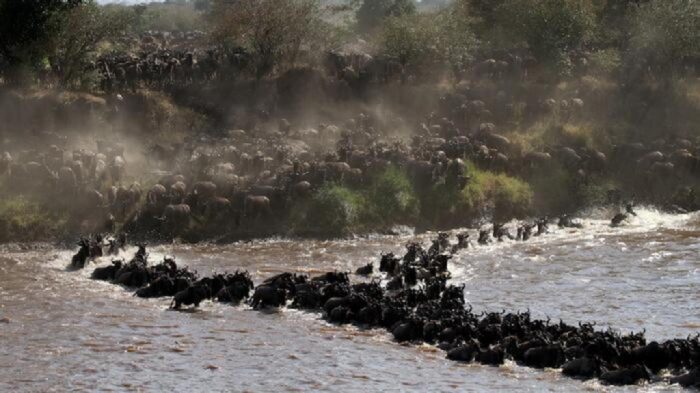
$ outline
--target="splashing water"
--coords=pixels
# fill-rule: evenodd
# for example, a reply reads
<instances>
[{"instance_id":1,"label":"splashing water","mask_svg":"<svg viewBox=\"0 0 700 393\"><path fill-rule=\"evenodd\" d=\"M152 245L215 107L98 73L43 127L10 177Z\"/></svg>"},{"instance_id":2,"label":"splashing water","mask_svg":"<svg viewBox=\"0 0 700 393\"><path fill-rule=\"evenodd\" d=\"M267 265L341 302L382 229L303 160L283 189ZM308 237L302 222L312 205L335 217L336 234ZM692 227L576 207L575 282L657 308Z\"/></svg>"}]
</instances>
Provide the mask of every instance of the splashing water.
<instances>
[{"instance_id":1,"label":"splashing water","mask_svg":"<svg viewBox=\"0 0 700 393\"><path fill-rule=\"evenodd\" d=\"M293 310L268 313L251 312L247 307L207 303L195 312L167 312L169 299L144 300L117 286L88 279L94 266L78 272L65 271L73 252L54 250L44 244L24 249L6 246L0 256L0 391L104 390L266 390L363 391L369 390L408 391L553 391L592 390L596 391L679 390L660 382L642 387L614 388L569 379L554 371L536 371L508 363L500 368L456 364L444 359L444 353L430 346L408 347L394 343L385 332L329 325L315 315ZM649 340L683 337L700 331L697 290L700 285L700 218L699 214L671 215L641 207L625 226L611 228L609 218L616 212L600 210L586 212L582 230L551 228L551 233L523 242L505 241L463 250L449 262L455 284L465 283L465 294L476 310L531 310L534 316L573 323L580 320L625 331L645 329ZM351 271L372 261L377 267L380 252L402 253L406 242L417 239L427 247L434 233L415 236L405 233L399 237L377 236L340 241L318 241L279 239L230 245L158 246L149 249L152 264L169 255L203 275L240 268L249 270L257 282L277 272L290 271L312 274L334 269ZM135 251L133 247L119 256L129 260ZM96 264L110 264L109 258L101 258Z\"/></svg>"}]
</instances>

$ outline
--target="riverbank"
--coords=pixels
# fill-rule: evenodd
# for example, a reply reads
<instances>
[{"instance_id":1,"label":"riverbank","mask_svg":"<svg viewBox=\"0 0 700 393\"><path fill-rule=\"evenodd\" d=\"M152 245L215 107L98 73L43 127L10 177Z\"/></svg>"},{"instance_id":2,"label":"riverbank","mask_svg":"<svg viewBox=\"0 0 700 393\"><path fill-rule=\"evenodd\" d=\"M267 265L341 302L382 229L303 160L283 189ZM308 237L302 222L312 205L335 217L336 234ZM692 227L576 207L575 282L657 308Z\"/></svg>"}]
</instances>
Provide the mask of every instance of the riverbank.
<instances>
[{"instance_id":1,"label":"riverbank","mask_svg":"<svg viewBox=\"0 0 700 393\"><path fill-rule=\"evenodd\" d=\"M463 227L478 227L484 224L503 223L518 219L548 216L554 225L560 215L567 214L576 217L578 212L598 206L609 206L614 211L622 211L626 202L641 203L674 213L694 210L698 202L693 189L680 183L659 193L637 194L634 188L623 191L618 187L625 183L614 177L601 177L585 184L558 172L551 178L541 177L529 180L480 169L468 161L465 166L469 179L463 189L457 190L441 182L426 188L418 188L405 168L391 167L362 184L327 183L304 198L288 198L286 207L276 216L260 217L242 224L234 214L214 222L207 219L206 213L198 214L176 235L169 235L157 227L139 227L138 222L109 222L102 226L102 232L125 233L135 241L168 242L175 240L188 243L207 242L221 243L278 237L332 239L378 233L395 233L395 227L415 228L419 232L425 230L444 230ZM2 192L0 196L0 242L58 242L72 244L81 234L95 230L97 223L91 217L82 215L82 206L64 202L57 205L56 200L35 194L17 194ZM109 207L105 206L94 216L102 218ZM147 205L145 194L140 203Z\"/></svg>"}]
</instances>

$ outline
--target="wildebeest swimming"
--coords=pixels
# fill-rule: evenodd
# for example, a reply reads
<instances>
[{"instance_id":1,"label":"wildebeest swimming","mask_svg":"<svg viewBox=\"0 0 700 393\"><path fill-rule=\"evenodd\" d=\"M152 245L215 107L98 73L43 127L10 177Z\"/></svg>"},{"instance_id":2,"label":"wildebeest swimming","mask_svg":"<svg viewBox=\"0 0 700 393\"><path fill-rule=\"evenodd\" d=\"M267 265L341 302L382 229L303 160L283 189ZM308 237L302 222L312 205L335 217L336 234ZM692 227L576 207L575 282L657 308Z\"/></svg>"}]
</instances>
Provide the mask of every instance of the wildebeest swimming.
<instances>
[{"instance_id":1,"label":"wildebeest swimming","mask_svg":"<svg viewBox=\"0 0 700 393\"><path fill-rule=\"evenodd\" d=\"M270 277L255 287L249 273L239 271L200 278L196 272L178 266L172 258L167 257L159 264L149 265L145 244L139 245L136 254L129 262L115 261L112 265L94 269L93 278L110 281L136 290L135 295L142 297L172 297L171 308L176 309L190 305L195 307L208 300L238 304L244 301L255 310L285 307L321 313L327 321L336 324L353 324L363 329L384 328L399 342L416 344L427 343L444 350L447 358L453 361L498 366L510 359L520 365L541 369L548 368L560 369L565 376L584 380L596 378L607 384L626 385L663 380L686 387L700 387L700 336L648 342L643 333L622 334L609 329L605 331L595 329L595 324L583 323L576 325L532 318L530 312L474 312L464 299L464 287L447 284L450 277L448 262L464 246L467 237L460 233L457 245L451 245L445 234L440 234L426 251L420 243L408 242L404 255L381 254L378 272L369 280L352 283L348 273L333 271L315 277L287 272ZM375 265L370 264L358 269L357 276L372 274ZM82 248L76 255L84 255Z\"/></svg>"}]
</instances>

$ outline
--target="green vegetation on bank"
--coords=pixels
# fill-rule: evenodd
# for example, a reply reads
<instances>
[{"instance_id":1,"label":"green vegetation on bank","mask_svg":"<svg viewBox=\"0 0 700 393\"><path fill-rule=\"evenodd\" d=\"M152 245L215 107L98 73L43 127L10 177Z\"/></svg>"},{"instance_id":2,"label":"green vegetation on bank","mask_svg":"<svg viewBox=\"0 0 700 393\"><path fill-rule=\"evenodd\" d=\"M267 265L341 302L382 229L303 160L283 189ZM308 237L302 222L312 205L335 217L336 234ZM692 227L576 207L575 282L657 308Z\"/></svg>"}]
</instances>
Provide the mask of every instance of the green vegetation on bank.
<instances>
[{"instance_id":1,"label":"green vegetation on bank","mask_svg":"<svg viewBox=\"0 0 700 393\"><path fill-rule=\"evenodd\" d=\"M381 225L387 227L396 224L412 224L420 213L420 203L409 176L404 170L395 167L391 167L373 178L366 193L366 199L368 202L366 209L365 217L376 225Z\"/></svg>"},{"instance_id":2,"label":"green vegetation on bank","mask_svg":"<svg viewBox=\"0 0 700 393\"><path fill-rule=\"evenodd\" d=\"M463 226L469 225L486 215L496 220L507 220L515 217L522 218L532 214L534 192L526 182L510 176L479 169L469 162L466 169L470 179L463 191L439 182L428 190L416 189L405 170L391 167L374 177L369 184L358 189L338 184L327 184L313 194L310 200L295 203L290 213L290 229L293 234L327 237L341 236L356 232L385 231L396 225Z\"/></svg>"},{"instance_id":3,"label":"green vegetation on bank","mask_svg":"<svg viewBox=\"0 0 700 393\"><path fill-rule=\"evenodd\" d=\"M501 221L513 218L522 218L532 213L532 207L534 194L530 185L522 180L501 173L499 174L478 169L474 164L468 163L468 173L470 177L470 181L461 193L462 201L470 211L486 207L491 209L494 220Z\"/></svg>"},{"instance_id":4,"label":"green vegetation on bank","mask_svg":"<svg viewBox=\"0 0 700 393\"><path fill-rule=\"evenodd\" d=\"M14 197L2 196L0 199L0 243L19 241L44 241L47 239L56 239L61 237L65 232L67 221L67 217L60 212L51 212L42 204L28 199L24 197Z\"/></svg>"},{"instance_id":5,"label":"green vegetation on bank","mask_svg":"<svg viewBox=\"0 0 700 393\"><path fill-rule=\"evenodd\" d=\"M326 184L314 193L310 199L297 202L290 212L290 229L292 233L303 235L326 236L341 236L356 232L383 230L398 224L414 225L420 213L419 200L410 179L404 170L392 167L374 177L368 185L355 190L347 185L333 184Z\"/></svg>"},{"instance_id":6,"label":"green vegetation on bank","mask_svg":"<svg viewBox=\"0 0 700 393\"><path fill-rule=\"evenodd\" d=\"M449 187L443 183L437 183L430 189L422 192L421 205L421 215L424 225L432 226L467 226L480 219L485 218L500 221L525 217L534 213L533 206L534 193L529 184L521 180L505 174L480 169L471 162L467 162L466 166L469 179L465 188L461 190Z\"/></svg>"},{"instance_id":7,"label":"green vegetation on bank","mask_svg":"<svg viewBox=\"0 0 700 393\"><path fill-rule=\"evenodd\" d=\"M366 207L366 203L362 195L346 187L332 184L326 184L312 196L311 200L299 202L292 208L290 220L291 229L294 233L302 236L307 235L319 237L334 237L347 235L359 228L361 215Z\"/></svg>"}]
</instances>

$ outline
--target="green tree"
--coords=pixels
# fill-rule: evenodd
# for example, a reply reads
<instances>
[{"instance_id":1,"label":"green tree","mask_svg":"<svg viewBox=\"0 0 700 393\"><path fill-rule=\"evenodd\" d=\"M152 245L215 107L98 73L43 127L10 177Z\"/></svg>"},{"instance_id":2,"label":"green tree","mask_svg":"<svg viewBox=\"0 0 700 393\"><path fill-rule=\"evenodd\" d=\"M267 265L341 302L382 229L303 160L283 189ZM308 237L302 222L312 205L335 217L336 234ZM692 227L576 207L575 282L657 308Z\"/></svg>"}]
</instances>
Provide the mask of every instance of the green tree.
<instances>
[{"instance_id":1,"label":"green tree","mask_svg":"<svg viewBox=\"0 0 700 393\"><path fill-rule=\"evenodd\" d=\"M194 6L195 10L203 12L206 12L210 11L211 7L211 1L209 0L194 0Z\"/></svg>"},{"instance_id":2,"label":"green tree","mask_svg":"<svg viewBox=\"0 0 700 393\"><path fill-rule=\"evenodd\" d=\"M108 8L98 6L94 1L90 0L83 4L56 15L56 24L60 27L54 37L53 54L51 58L57 69L59 81L64 87L81 81L82 77L85 76L90 62L94 60L97 54L98 44L110 38L117 36L125 31L127 27L135 18L135 14L128 9L120 7Z\"/></svg>"},{"instance_id":3,"label":"green tree","mask_svg":"<svg viewBox=\"0 0 700 393\"><path fill-rule=\"evenodd\" d=\"M457 1L446 8L438 12L436 18L436 23L439 27L438 36L436 44L443 60L457 73L461 73L473 58L473 53L478 45L478 41L474 29L474 19L471 14L468 5L463 2Z\"/></svg>"},{"instance_id":4,"label":"green tree","mask_svg":"<svg viewBox=\"0 0 700 393\"><path fill-rule=\"evenodd\" d=\"M212 9L209 14L213 29L212 34L215 41L245 48L251 56L256 77L261 78L278 68L292 65L297 58L303 44L309 45L319 38L320 29L324 24L321 19L321 9L317 0L212 0Z\"/></svg>"},{"instance_id":5,"label":"green tree","mask_svg":"<svg viewBox=\"0 0 700 393\"><path fill-rule=\"evenodd\" d=\"M477 42L470 25L470 21L462 4L456 3L451 6L437 11L409 14L388 18L384 24L381 36L381 46L384 53L399 60L403 65L415 67L440 65L446 65L454 69L461 69L470 61Z\"/></svg>"},{"instance_id":6,"label":"green tree","mask_svg":"<svg viewBox=\"0 0 700 393\"><path fill-rule=\"evenodd\" d=\"M83 0L0 0L0 53L2 69L0 71L8 81L15 83L20 82L23 77L24 71L30 71L42 65L51 48L50 40L60 27L55 16L59 13L63 12L81 4Z\"/></svg>"},{"instance_id":7,"label":"green tree","mask_svg":"<svg viewBox=\"0 0 700 393\"><path fill-rule=\"evenodd\" d=\"M493 25L497 20L499 9L507 0L457 0L456 3L460 3L462 7L469 10L475 18L478 18L481 23L485 25Z\"/></svg>"},{"instance_id":8,"label":"green tree","mask_svg":"<svg viewBox=\"0 0 700 393\"><path fill-rule=\"evenodd\" d=\"M438 31L437 24L433 23L430 17L420 14L411 14L398 17L390 17L385 23L382 32L382 48L383 52L391 57L398 59L403 65L418 66L425 62L437 60L433 57L437 49L434 45L438 35Z\"/></svg>"},{"instance_id":9,"label":"green tree","mask_svg":"<svg viewBox=\"0 0 700 393\"><path fill-rule=\"evenodd\" d=\"M597 7L597 17L599 28L597 33L598 37L599 45L608 47L614 46L619 48L626 42L629 31L629 23L630 15L638 8L639 4L649 0L597 0L601 2Z\"/></svg>"},{"instance_id":10,"label":"green tree","mask_svg":"<svg viewBox=\"0 0 700 393\"><path fill-rule=\"evenodd\" d=\"M683 70L688 61L697 61L700 57L700 2L691 0L654 0L640 6L631 16L631 33L626 60L628 70L642 70L650 66L654 71L654 75L658 77L665 77L672 76Z\"/></svg>"},{"instance_id":11,"label":"green tree","mask_svg":"<svg viewBox=\"0 0 700 393\"><path fill-rule=\"evenodd\" d=\"M356 16L359 31L372 33L378 28L380 28L386 19L392 17L399 17L405 15L411 15L416 13L416 6L414 0L363 0L357 11Z\"/></svg>"},{"instance_id":12,"label":"green tree","mask_svg":"<svg viewBox=\"0 0 700 393\"><path fill-rule=\"evenodd\" d=\"M582 0L506 0L501 3L496 11L497 22L503 31L507 32L513 41L524 41L537 58L545 64L560 72L567 72L568 56L569 51L583 48L592 36L595 30L595 14L593 5L590 1Z\"/></svg>"}]
</instances>

